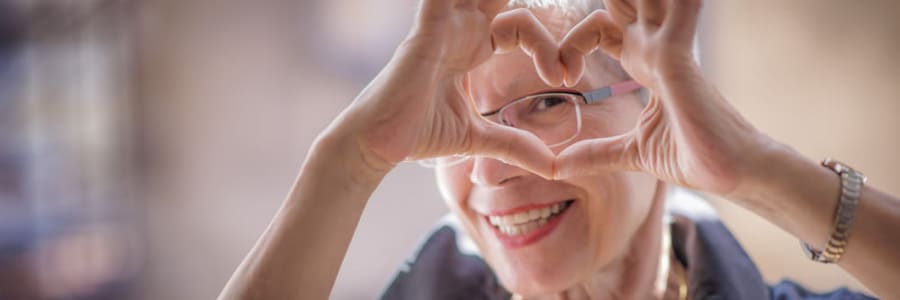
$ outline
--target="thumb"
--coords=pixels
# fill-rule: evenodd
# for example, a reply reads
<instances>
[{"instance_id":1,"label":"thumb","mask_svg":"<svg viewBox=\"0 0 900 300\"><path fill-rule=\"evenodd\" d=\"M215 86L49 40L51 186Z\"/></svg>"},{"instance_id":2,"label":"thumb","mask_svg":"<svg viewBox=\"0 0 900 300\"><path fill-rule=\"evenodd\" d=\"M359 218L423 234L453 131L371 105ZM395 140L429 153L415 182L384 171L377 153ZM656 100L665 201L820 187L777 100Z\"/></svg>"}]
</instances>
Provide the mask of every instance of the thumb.
<instances>
[{"instance_id":1,"label":"thumb","mask_svg":"<svg viewBox=\"0 0 900 300\"><path fill-rule=\"evenodd\" d=\"M552 178L555 155L540 138L529 132L493 123L482 119L474 128L473 142L470 154L487 156L521 168L547 179Z\"/></svg>"},{"instance_id":2,"label":"thumb","mask_svg":"<svg viewBox=\"0 0 900 300\"><path fill-rule=\"evenodd\" d=\"M583 140L571 145L558 154L556 158L556 168L553 179L564 179L579 176L591 175L612 170L619 170L634 171L639 169L635 159L632 132L613 137Z\"/></svg>"}]
</instances>

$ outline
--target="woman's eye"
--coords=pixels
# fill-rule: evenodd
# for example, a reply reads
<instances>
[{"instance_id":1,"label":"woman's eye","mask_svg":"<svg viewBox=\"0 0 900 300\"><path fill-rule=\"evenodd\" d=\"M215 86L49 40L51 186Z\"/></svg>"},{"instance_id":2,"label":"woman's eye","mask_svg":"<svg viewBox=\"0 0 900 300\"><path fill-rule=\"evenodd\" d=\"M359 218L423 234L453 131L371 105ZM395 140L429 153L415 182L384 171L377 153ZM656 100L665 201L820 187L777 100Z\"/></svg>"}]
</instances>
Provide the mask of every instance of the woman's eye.
<instances>
[{"instance_id":1,"label":"woman's eye","mask_svg":"<svg viewBox=\"0 0 900 300\"><path fill-rule=\"evenodd\" d=\"M556 96L549 96L547 97L539 98L534 108L536 110L545 110L564 103L566 100L560 97Z\"/></svg>"}]
</instances>

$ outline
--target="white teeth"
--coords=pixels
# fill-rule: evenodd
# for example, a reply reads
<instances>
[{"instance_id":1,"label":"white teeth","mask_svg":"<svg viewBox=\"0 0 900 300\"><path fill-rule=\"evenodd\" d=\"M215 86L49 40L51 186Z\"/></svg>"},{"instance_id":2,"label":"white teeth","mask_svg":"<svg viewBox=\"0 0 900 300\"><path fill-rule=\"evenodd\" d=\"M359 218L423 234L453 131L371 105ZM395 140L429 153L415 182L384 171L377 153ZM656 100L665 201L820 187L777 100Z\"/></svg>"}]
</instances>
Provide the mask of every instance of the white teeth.
<instances>
[{"instance_id":1,"label":"white teeth","mask_svg":"<svg viewBox=\"0 0 900 300\"><path fill-rule=\"evenodd\" d=\"M513 230L516 230L517 233L519 231L515 228L517 227L500 227L505 229L504 232L507 235L513 235Z\"/></svg>"},{"instance_id":2,"label":"white teeth","mask_svg":"<svg viewBox=\"0 0 900 300\"><path fill-rule=\"evenodd\" d=\"M517 224L520 224L529 221L529 217L527 212L521 212L523 213L518 213L513 216L514 217L513 221Z\"/></svg>"},{"instance_id":3,"label":"white teeth","mask_svg":"<svg viewBox=\"0 0 900 300\"><path fill-rule=\"evenodd\" d=\"M564 203L557 203L550 206L517 213L516 214L501 216L489 216L488 221L497 228L501 233L512 236L525 234L546 224L548 220L556 215L566 207Z\"/></svg>"},{"instance_id":4,"label":"white teeth","mask_svg":"<svg viewBox=\"0 0 900 300\"><path fill-rule=\"evenodd\" d=\"M525 224L525 226L523 232L529 232L537 228L538 227L537 222L532 222Z\"/></svg>"},{"instance_id":5,"label":"white teeth","mask_svg":"<svg viewBox=\"0 0 900 300\"><path fill-rule=\"evenodd\" d=\"M552 212L550 208L544 207L546 208L541 209L540 212L540 218L546 218L550 216Z\"/></svg>"}]
</instances>

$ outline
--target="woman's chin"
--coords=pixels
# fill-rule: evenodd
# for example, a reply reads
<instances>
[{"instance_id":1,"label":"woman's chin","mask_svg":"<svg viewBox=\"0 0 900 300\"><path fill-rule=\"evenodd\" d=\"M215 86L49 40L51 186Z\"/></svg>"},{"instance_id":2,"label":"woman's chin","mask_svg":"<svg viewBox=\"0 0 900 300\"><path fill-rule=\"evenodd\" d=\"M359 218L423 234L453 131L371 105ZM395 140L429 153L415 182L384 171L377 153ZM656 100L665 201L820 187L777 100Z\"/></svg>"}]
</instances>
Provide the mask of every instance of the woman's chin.
<instances>
[{"instance_id":1,"label":"woman's chin","mask_svg":"<svg viewBox=\"0 0 900 300\"><path fill-rule=\"evenodd\" d=\"M562 266L570 263L554 264L533 264L511 263L504 266L496 266L492 269L496 270L500 281L507 290L515 294L530 297L555 294L565 290L573 286L577 283L577 279L573 275L581 273L572 269L568 266Z\"/></svg>"},{"instance_id":2,"label":"woman's chin","mask_svg":"<svg viewBox=\"0 0 900 300\"><path fill-rule=\"evenodd\" d=\"M526 298L534 298L540 296L545 296L557 294L565 290L574 285L575 284L565 284L543 281L523 280L513 279L511 283L507 283L501 278L501 282L507 290L514 294L523 296ZM560 278L554 278L557 280Z\"/></svg>"},{"instance_id":3,"label":"woman's chin","mask_svg":"<svg viewBox=\"0 0 900 300\"><path fill-rule=\"evenodd\" d=\"M573 226L572 222L577 221L576 215L571 215L566 221L539 240L523 246L512 247L495 239L487 243L483 253L502 284L509 291L522 296L539 296L555 294L568 289L578 283L579 279L591 273L594 257L584 244L576 241L581 241L579 226ZM492 231L482 235L492 239L496 234Z\"/></svg>"}]
</instances>

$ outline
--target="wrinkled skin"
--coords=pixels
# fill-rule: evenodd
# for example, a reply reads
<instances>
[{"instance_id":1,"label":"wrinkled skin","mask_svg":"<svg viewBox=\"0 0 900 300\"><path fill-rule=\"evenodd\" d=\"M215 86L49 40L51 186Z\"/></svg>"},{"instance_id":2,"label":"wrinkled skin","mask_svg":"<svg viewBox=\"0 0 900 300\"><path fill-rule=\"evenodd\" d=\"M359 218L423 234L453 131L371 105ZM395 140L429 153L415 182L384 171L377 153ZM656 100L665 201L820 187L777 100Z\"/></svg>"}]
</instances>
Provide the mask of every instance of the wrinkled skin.
<instances>
[{"instance_id":1,"label":"wrinkled skin","mask_svg":"<svg viewBox=\"0 0 900 300\"><path fill-rule=\"evenodd\" d=\"M389 98L397 104L379 104L370 112L380 120L364 136L362 145L381 163L392 165L404 160L460 153L481 155L465 163L437 170L439 184L451 210L457 214L507 288L526 295L538 295L587 285L605 267L622 264L634 240L651 238L635 234L647 225L654 199L660 198L657 180L726 194L737 186L741 173L739 154L744 147L756 147L763 139L725 103L704 102L715 90L707 85L693 59L692 48L700 2L691 0L666 9L662 2L646 1L639 3L609 1L610 12L597 10L581 20L559 11L518 9L501 13L489 1L460 3L457 7L444 2L426 1L420 15L420 22L400 51L436 66L433 86L428 83L398 86L408 98ZM650 89L652 96L645 108L635 94L624 95L604 106L584 107L584 129L574 143L550 150L528 133L497 126L479 117L477 113L491 111L516 97L564 85L583 91L626 80L611 70L594 67L585 71L596 48L619 60L629 75ZM570 215L554 234L534 245L510 251L497 242L483 216L488 211L569 199L577 199Z\"/></svg>"},{"instance_id":2,"label":"wrinkled skin","mask_svg":"<svg viewBox=\"0 0 900 300\"><path fill-rule=\"evenodd\" d=\"M651 90L652 96L633 131L616 137L586 141L574 145L559 155L557 177L564 177L595 172L608 168L644 171L670 183L720 194L731 194L751 171L747 154L759 153L761 148L769 147L772 141L758 132L731 107L702 75L693 59L692 48L700 7L700 0L658 1L607 0L606 5L612 13L595 12L574 28L564 40L561 47L563 61L570 69L566 82L575 82L583 71L583 54L596 47L620 59L625 70L638 81Z\"/></svg>"},{"instance_id":3,"label":"wrinkled skin","mask_svg":"<svg viewBox=\"0 0 900 300\"><path fill-rule=\"evenodd\" d=\"M413 29L387 65L349 107L316 139L290 193L267 229L223 290L221 299L327 299L365 205L382 180L399 162L462 153L478 157L460 166L437 168L439 184L451 210L457 214L507 288L525 296L563 296L567 299L628 299L673 298L673 293L651 292L661 246L663 188L670 183L722 196L746 208L817 248L826 245L840 193L840 177L794 150L759 133L735 111L700 72L690 53L701 0L605 0L609 11L592 12L582 20L552 16L553 12L515 10L501 13L505 0L423 0ZM619 60L628 74L652 91L648 106L640 107L631 94L585 109L585 127L575 143L551 149L533 134L493 123L478 115L526 93L564 85L583 91L622 80L621 72L597 66L588 56L598 49ZM900 228L900 200L866 185L860 193L852 237L839 265L884 298L900 298L895 284L900 280L899 240L883 228ZM575 202L557 228L540 241L514 250L500 247L485 230L483 211L574 198Z\"/></svg>"},{"instance_id":4,"label":"wrinkled skin","mask_svg":"<svg viewBox=\"0 0 900 300\"><path fill-rule=\"evenodd\" d=\"M610 270L598 271L613 265L626 265L624 254L636 239L650 246L660 236L656 226L645 236L634 237L650 216L658 181L648 174L633 172L604 171L560 180L549 180L494 158L478 157L448 167L437 167L436 172L439 185L450 210L458 217L469 235L478 245L482 255L507 288L522 295L534 296L584 290L599 276L630 278L631 274ZM519 50L493 56L470 73L472 99L477 112L493 111L516 97L555 88L542 81L529 56ZM552 233L538 242L523 248L509 249L500 242L484 217L487 212L506 210L527 205L551 203L567 199L576 199L561 223ZM601 104L582 106L583 128L576 141L622 134L634 127L644 106L638 94L632 93L610 99ZM514 20L519 28L539 28L547 31L554 40L562 38L575 22L560 22L570 17L559 11L540 9L517 9L500 14L504 21ZM601 54L597 53L588 60L593 70L573 88L582 92L625 80L624 74L603 68ZM642 260L655 260L659 256L641 251ZM557 153L564 145L553 149Z\"/></svg>"},{"instance_id":5,"label":"wrinkled skin","mask_svg":"<svg viewBox=\"0 0 900 300\"><path fill-rule=\"evenodd\" d=\"M389 65L359 97L361 103L345 113L350 131L357 133L360 147L370 163L377 169L385 169L409 159L419 159L458 153L479 153L502 157L533 172L551 176L554 157L541 141L533 135L489 122L472 112L466 93L468 83L466 77L467 72L488 59L493 52L490 24L496 15L505 5L505 1L424 1L416 25ZM545 66L548 81L558 84L562 81L562 66L553 58L559 55L554 45L536 50L535 57L550 57L551 64ZM408 77L411 72L419 76ZM549 53L544 54L542 49L548 49Z\"/></svg>"}]
</instances>

